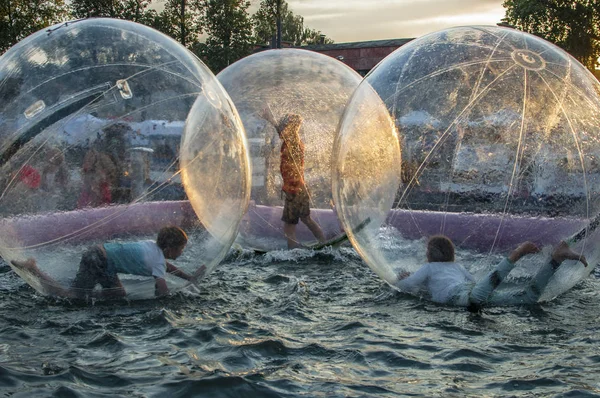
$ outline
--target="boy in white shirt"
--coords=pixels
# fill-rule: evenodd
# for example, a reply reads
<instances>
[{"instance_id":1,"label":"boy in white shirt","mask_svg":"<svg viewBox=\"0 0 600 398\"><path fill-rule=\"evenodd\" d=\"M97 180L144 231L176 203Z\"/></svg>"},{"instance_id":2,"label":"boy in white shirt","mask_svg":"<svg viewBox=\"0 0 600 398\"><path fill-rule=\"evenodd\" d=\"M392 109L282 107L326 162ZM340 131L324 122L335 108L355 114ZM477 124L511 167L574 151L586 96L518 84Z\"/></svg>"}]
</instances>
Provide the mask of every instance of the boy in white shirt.
<instances>
[{"instance_id":1,"label":"boy in white shirt","mask_svg":"<svg viewBox=\"0 0 600 398\"><path fill-rule=\"evenodd\" d=\"M515 263L523 256L539 252L539 248L531 242L524 242L511 252L509 256L500 262L496 268L479 281L475 281L473 277L462 265L455 263L455 253L454 246L450 239L442 235L436 235L429 239L427 247L427 258L428 262L413 274L405 273L399 274L395 285L403 291L415 294L425 292L434 302L466 307L471 311L477 311L487 304L493 292L514 267ZM564 260L569 259L581 261L587 268L587 261L583 255L573 252L563 240L553 251L551 261L540 269L528 285L517 294L511 293L511 303L530 304L536 302L553 274ZM509 304L509 297L504 300L493 300Z\"/></svg>"}]
</instances>

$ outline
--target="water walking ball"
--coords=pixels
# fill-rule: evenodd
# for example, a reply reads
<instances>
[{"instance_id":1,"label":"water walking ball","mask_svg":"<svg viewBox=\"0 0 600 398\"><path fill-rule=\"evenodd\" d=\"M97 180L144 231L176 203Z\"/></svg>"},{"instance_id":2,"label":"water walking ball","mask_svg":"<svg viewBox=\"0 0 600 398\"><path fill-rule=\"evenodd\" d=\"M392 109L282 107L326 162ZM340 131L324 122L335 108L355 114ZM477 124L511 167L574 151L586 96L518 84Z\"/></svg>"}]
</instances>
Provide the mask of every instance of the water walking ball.
<instances>
[{"instance_id":1,"label":"water walking ball","mask_svg":"<svg viewBox=\"0 0 600 398\"><path fill-rule=\"evenodd\" d=\"M596 78L577 61L559 48L537 37L516 30L497 27L459 27L436 32L411 41L388 56L366 76L349 103L340 125L334 173L334 197L340 218L355 247L374 271L392 285L399 272L416 270L425 261L425 244L428 237L444 233L456 244L460 260L475 273L487 271L520 242L529 240L548 248L530 260L523 260L526 277L547 259L550 246L581 231L573 248L583 251L592 265L600 258L598 233L593 222L600 212L600 86ZM592 270L579 264L561 268L543 296L548 298L569 288ZM387 115L377 111L377 104L385 104Z\"/></svg>"},{"instance_id":2,"label":"water walking ball","mask_svg":"<svg viewBox=\"0 0 600 398\"><path fill-rule=\"evenodd\" d=\"M58 24L32 35L8 50L0 59L0 254L7 263L17 261L16 271L39 292L47 294L64 294L76 275L81 257L89 246L109 241L128 242L143 239L155 240L160 229L168 225L180 226L188 233L189 243L176 264L188 274L210 272L224 256L235 237L243 211L233 210L246 208L249 197L249 169L242 124L229 98L207 67L180 44L158 31L132 22L110 19L89 19ZM130 298L154 296L153 277L119 275ZM171 291L184 287L189 282L168 274L167 283ZM30 266L22 266L25 259L33 259L46 280ZM185 147L179 157L182 139Z\"/></svg>"},{"instance_id":3,"label":"water walking ball","mask_svg":"<svg viewBox=\"0 0 600 398\"><path fill-rule=\"evenodd\" d=\"M331 188L332 150L337 127L347 101L362 79L357 73L336 59L315 52L298 49L278 49L260 52L239 60L219 73L217 77L233 100L243 122L248 139L252 168L252 186L250 207L240 229L240 243L249 247L271 250L288 247L282 219L282 207L287 194L281 191L294 192L301 180L307 188L310 216L319 226L327 239L340 233L340 226L333 210ZM307 245L317 240L300 219L296 232L296 243ZM286 156L282 145L297 134L298 138L288 145L290 156ZM297 181L284 185L283 174L288 176L285 181Z\"/></svg>"}]
</instances>

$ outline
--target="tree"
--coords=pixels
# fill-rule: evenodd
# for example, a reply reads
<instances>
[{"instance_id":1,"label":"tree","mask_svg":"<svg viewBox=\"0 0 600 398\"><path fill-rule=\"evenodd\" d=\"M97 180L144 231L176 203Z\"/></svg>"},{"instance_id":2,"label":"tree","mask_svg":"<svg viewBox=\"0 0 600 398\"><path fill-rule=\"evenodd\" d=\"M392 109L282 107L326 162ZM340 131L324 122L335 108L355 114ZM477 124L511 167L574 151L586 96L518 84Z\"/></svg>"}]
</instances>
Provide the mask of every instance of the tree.
<instances>
[{"instance_id":1,"label":"tree","mask_svg":"<svg viewBox=\"0 0 600 398\"><path fill-rule=\"evenodd\" d=\"M73 18L105 17L127 20L147 25L157 29L161 26L159 14L154 9L150 9L151 0L71 0L70 4L71 14Z\"/></svg>"},{"instance_id":2,"label":"tree","mask_svg":"<svg viewBox=\"0 0 600 398\"><path fill-rule=\"evenodd\" d=\"M262 0L259 8L256 13L252 16L252 20L254 32L254 41L259 44L269 44L276 32L276 13L277 15L275 0L271 1Z\"/></svg>"},{"instance_id":3,"label":"tree","mask_svg":"<svg viewBox=\"0 0 600 398\"><path fill-rule=\"evenodd\" d=\"M203 22L207 36L205 43L197 45L194 50L206 63L215 74L232 63L245 56L250 54L252 47L252 24L247 10L250 5L250 1L240 0L207 0L205 4L205 10Z\"/></svg>"},{"instance_id":4,"label":"tree","mask_svg":"<svg viewBox=\"0 0 600 398\"><path fill-rule=\"evenodd\" d=\"M288 4L283 0L262 0L258 11L252 16L252 20L254 27L254 39L256 43L263 44L267 44L271 42L277 33L277 23L279 14L281 23L281 39L290 42L296 46L319 43L321 42L332 43L333 41L327 38L318 31L304 27L304 20L302 16L297 16L288 8Z\"/></svg>"},{"instance_id":5,"label":"tree","mask_svg":"<svg viewBox=\"0 0 600 398\"><path fill-rule=\"evenodd\" d=\"M600 54L600 0L505 0L503 5L506 9L506 16L503 21L519 29L541 37L559 46L569 53L589 69L593 71L598 64L598 58Z\"/></svg>"},{"instance_id":6,"label":"tree","mask_svg":"<svg viewBox=\"0 0 600 398\"><path fill-rule=\"evenodd\" d=\"M203 32L202 19L202 14L204 5L202 0L166 0L164 9L151 25L151 26L172 37L188 48L192 48L199 43L200 36Z\"/></svg>"},{"instance_id":7,"label":"tree","mask_svg":"<svg viewBox=\"0 0 600 398\"><path fill-rule=\"evenodd\" d=\"M151 2L150 0L71 0L71 7L72 15L76 18L105 17L123 19L139 22L145 20L147 9Z\"/></svg>"},{"instance_id":8,"label":"tree","mask_svg":"<svg viewBox=\"0 0 600 398\"><path fill-rule=\"evenodd\" d=\"M56 23L61 22L66 20L68 16L67 9L64 0L5 0L0 3L0 54L4 52L19 41L31 34L37 31Z\"/></svg>"},{"instance_id":9,"label":"tree","mask_svg":"<svg viewBox=\"0 0 600 398\"><path fill-rule=\"evenodd\" d=\"M335 42L323 34L320 31L308 28L305 28L302 35L302 42L307 45L314 44L330 44Z\"/></svg>"}]
</instances>

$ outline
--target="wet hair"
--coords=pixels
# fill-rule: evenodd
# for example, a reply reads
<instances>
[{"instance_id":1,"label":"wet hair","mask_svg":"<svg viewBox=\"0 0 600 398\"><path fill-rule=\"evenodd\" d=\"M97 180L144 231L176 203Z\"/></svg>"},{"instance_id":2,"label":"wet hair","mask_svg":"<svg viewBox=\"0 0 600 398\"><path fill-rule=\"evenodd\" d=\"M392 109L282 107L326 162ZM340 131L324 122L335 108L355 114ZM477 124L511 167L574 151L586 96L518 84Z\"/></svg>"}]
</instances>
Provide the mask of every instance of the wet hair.
<instances>
[{"instance_id":1,"label":"wet hair","mask_svg":"<svg viewBox=\"0 0 600 398\"><path fill-rule=\"evenodd\" d=\"M161 229L158 234L156 243L161 250L172 248L177 248L183 246L187 243L188 239L187 235L181 228L174 226L166 226Z\"/></svg>"},{"instance_id":2,"label":"wet hair","mask_svg":"<svg viewBox=\"0 0 600 398\"><path fill-rule=\"evenodd\" d=\"M282 118L281 123L282 125L293 124L298 124L302 123L303 120L301 116L297 114L289 113Z\"/></svg>"},{"instance_id":3,"label":"wet hair","mask_svg":"<svg viewBox=\"0 0 600 398\"><path fill-rule=\"evenodd\" d=\"M300 138L298 134L302 123L303 119L300 115L288 113L282 117L277 128L280 138L287 139L298 139Z\"/></svg>"},{"instance_id":4,"label":"wet hair","mask_svg":"<svg viewBox=\"0 0 600 398\"><path fill-rule=\"evenodd\" d=\"M124 123L116 123L103 128L104 135L104 139L97 142L100 151L106 152L110 154L114 161L119 160L123 160L125 156L125 152L127 148L126 134L133 131L131 127Z\"/></svg>"},{"instance_id":5,"label":"wet hair","mask_svg":"<svg viewBox=\"0 0 600 398\"><path fill-rule=\"evenodd\" d=\"M427 245L427 260L430 262L455 262L455 252L454 245L451 240L447 237L443 235L435 235L430 237Z\"/></svg>"},{"instance_id":6,"label":"wet hair","mask_svg":"<svg viewBox=\"0 0 600 398\"><path fill-rule=\"evenodd\" d=\"M103 133L104 131L107 141L115 138L122 139L124 134L128 133L134 130L127 124L120 122L115 123L103 128Z\"/></svg>"}]
</instances>

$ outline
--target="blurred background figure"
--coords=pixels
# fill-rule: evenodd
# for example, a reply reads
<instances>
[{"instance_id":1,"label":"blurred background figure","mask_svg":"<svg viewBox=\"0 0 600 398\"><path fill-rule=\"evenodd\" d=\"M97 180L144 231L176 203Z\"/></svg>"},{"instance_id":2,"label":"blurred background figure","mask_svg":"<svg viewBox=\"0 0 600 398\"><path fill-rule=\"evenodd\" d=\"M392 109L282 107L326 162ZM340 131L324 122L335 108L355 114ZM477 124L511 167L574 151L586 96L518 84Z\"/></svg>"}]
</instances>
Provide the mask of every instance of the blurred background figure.
<instances>
[{"instance_id":1,"label":"blurred background figure","mask_svg":"<svg viewBox=\"0 0 600 398\"><path fill-rule=\"evenodd\" d=\"M84 156L81 172L82 176L82 189L77 204L78 208L103 206L112 203L112 187L116 180L117 167L108 155L102 152L93 146Z\"/></svg>"},{"instance_id":2,"label":"blurred background figure","mask_svg":"<svg viewBox=\"0 0 600 398\"><path fill-rule=\"evenodd\" d=\"M146 190L146 188L152 184L150 177L150 158L154 152L153 149L145 147L134 147L129 150L129 169L130 191L131 200L135 200L141 197Z\"/></svg>"},{"instance_id":3,"label":"blurred background figure","mask_svg":"<svg viewBox=\"0 0 600 398\"><path fill-rule=\"evenodd\" d=\"M127 157L129 147L127 137L133 131L130 126L124 123L117 123L104 129L105 136L102 144L104 153L108 156L114 165L115 169L114 179L110 185L111 191L111 199L113 203L129 203L132 199Z\"/></svg>"},{"instance_id":4,"label":"blurred background figure","mask_svg":"<svg viewBox=\"0 0 600 398\"><path fill-rule=\"evenodd\" d=\"M46 161L42 168L41 183L41 188L46 191L50 192L67 187L69 180L69 176L63 152L59 149L55 147L51 147L45 150L45 157Z\"/></svg>"}]
</instances>

